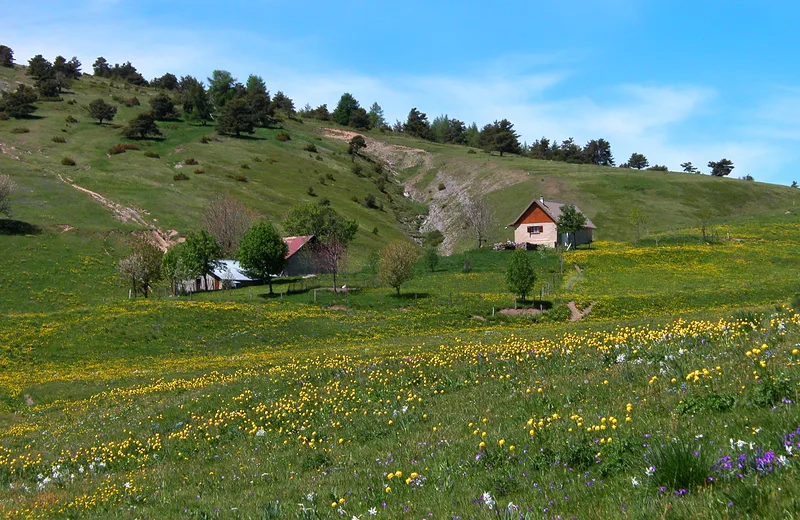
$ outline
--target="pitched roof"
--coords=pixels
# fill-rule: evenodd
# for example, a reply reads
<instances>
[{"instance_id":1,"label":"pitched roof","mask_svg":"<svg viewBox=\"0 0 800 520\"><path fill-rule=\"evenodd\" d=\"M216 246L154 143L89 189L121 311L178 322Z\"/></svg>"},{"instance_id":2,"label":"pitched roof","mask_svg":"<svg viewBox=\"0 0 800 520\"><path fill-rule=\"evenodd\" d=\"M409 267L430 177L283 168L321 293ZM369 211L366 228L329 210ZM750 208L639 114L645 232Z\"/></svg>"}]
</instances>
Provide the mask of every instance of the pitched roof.
<instances>
[{"instance_id":1,"label":"pitched roof","mask_svg":"<svg viewBox=\"0 0 800 520\"><path fill-rule=\"evenodd\" d=\"M560 202L544 200L540 198L535 198L531 202L519 216L518 218L506 227L516 227L523 217L534 204L538 206L556 223L561 214L561 208L569 204ZM587 216L586 224L585 228L594 229L598 229ZM575 207L578 212L583 213L576 205Z\"/></svg>"},{"instance_id":2,"label":"pitched roof","mask_svg":"<svg viewBox=\"0 0 800 520\"><path fill-rule=\"evenodd\" d=\"M287 259L291 257L296 253L307 243L314 238L314 235L307 235L305 236L300 236L284 237L283 239L288 247L288 251L285 257Z\"/></svg>"},{"instance_id":3,"label":"pitched roof","mask_svg":"<svg viewBox=\"0 0 800 520\"><path fill-rule=\"evenodd\" d=\"M238 261L232 260L219 260L212 272L213 276L221 280L230 280L236 282L241 282L256 281L257 279L249 276L243 271Z\"/></svg>"}]
</instances>

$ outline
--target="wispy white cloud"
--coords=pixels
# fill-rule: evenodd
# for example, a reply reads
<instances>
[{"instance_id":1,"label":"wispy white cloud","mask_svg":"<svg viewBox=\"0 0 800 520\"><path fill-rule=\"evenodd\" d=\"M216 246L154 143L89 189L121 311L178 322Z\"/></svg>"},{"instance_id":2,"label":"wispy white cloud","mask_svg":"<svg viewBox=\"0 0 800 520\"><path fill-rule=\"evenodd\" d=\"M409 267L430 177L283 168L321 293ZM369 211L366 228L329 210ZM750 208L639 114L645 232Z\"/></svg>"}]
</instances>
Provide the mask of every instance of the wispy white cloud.
<instances>
[{"instance_id":1,"label":"wispy white cloud","mask_svg":"<svg viewBox=\"0 0 800 520\"><path fill-rule=\"evenodd\" d=\"M95 58L102 54L111 62L132 61L148 79L168 72L206 77L216 68L226 68L242 81L250 72L262 75L272 91L283 90L299 105L328 103L331 110L343 92L351 92L366 106L379 101L390 121L403 120L413 106L433 117L444 113L478 125L508 117L527 142L542 136L559 139L573 137L580 143L600 136L610 141L618 162L623 162L633 152L644 152L652 163L667 164L672 170L687 160L703 168L708 161L728 157L736 162L735 176L751 173L759 180L787 183L786 162L797 159L781 142L800 140L800 90L785 89L765 97L755 108L737 108L725 116L734 122L731 129L707 124L722 109L717 105L724 93L700 84L629 84L586 86L577 94L572 82L583 81L580 64L587 57L574 50L542 54L509 54L455 73L418 75L379 73L358 70L357 62L348 70L325 59L324 49L312 37L281 41L257 33L159 25L133 16L121 23L112 23L112 12L125 4L117 0L88 0L82 11L70 13L74 22L15 23L4 28L4 39L13 46L18 61L23 62L35 54L79 56L88 72ZM714 127L704 135L699 129Z\"/></svg>"}]
</instances>

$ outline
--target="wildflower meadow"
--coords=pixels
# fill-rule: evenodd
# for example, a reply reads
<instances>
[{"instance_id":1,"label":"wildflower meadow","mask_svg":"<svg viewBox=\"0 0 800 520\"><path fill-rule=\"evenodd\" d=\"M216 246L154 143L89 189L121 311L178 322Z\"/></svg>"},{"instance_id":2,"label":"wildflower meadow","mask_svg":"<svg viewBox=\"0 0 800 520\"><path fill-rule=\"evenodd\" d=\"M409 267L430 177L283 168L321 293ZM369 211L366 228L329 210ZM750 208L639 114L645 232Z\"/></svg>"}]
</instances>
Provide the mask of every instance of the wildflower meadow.
<instances>
[{"instance_id":1,"label":"wildflower meadow","mask_svg":"<svg viewBox=\"0 0 800 520\"><path fill-rule=\"evenodd\" d=\"M104 369L91 365L59 379L55 363L34 373L53 394L70 394L69 387L96 377L105 390L38 403L4 416L0 438L0 514L4 518L574 518L793 517L800 513L800 417L797 413L800 315L785 306L743 317L688 321L679 319L660 324L562 329L543 337L530 329L439 333L431 327L384 349L381 337L304 345L212 356L178 356L178 348L159 359L127 355ZM275 308L262 311L259 319L272 324L297 317ZM147 313L149 304L140 303L114 312ZM321 320L328 311L316 310L304 320ZM57 335L59 323L41 332ZM168 370L185 376L161 377Z\"/></svg>"}]
</instances>

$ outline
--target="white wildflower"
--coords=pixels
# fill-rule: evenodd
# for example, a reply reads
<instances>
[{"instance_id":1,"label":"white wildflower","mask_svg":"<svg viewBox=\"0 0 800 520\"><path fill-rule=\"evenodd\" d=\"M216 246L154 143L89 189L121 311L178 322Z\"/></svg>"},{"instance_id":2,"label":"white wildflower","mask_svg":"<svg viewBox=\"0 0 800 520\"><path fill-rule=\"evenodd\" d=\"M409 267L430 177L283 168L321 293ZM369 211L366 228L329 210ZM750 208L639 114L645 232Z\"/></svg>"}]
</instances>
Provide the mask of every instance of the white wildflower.
<instances>
[{"instance_id":1,"label":"white wildflower","mask_svg":"<svg viewBox=\"0 0 800 520\"><path fill-rule=\"evenodd\" d=\"M262 429L259 429L256 433L255 435L258 437L263 437L266 435L266 431Z\"/></svg>"},{"instance_id":2,"label":"white wildflower","mask_svg":"<svg viewBox=\"0 0 800 520\"><path fill-rule=\"evenodd\" d=\"M650 466L646 468L645 471L646 476L651 477L654 475L656 469L655 466Z\"/></svg>"},{"instance_id":3,"label":"white wildflower","mask_svg":"<svg viewBox=\"0 0 800 520\"><path fill-rule=\"evenodd\" d=\"M489 492L484 492L481 498L490 510L494 508L495 502Z\"/></svg>"},{"instance_id":4,"label":"white wildflower","mask_svg":"<svg viewBox=\"0 0 800 520\"><path fill-rule=\"evenodd\" d=\"M377 514L377 508L373 507L368 510L368 513L372 516L376 516Z\"/></svg>"},{"instance_id":5,"label":"white wildflower","mask_svg":"<svg viewBox=\"0 0 800 520\"><path fill-rule=\"evenodd\" d=\"M634 475L631 479L632 486L635 487L639 486L640 484L640 483L636 477Z\"/></svg>"},{"instance_id":6,"label":"white wildflower","mask_svg":"<svg viewBox=\"0 0 800 520\"><path fill-rule=\"evenodd\" d=\"M132 485L131 482L127 481L129 482L125 482L123 486L126 490L127 489L131 488Z\"/></svg>"}]
</instances>

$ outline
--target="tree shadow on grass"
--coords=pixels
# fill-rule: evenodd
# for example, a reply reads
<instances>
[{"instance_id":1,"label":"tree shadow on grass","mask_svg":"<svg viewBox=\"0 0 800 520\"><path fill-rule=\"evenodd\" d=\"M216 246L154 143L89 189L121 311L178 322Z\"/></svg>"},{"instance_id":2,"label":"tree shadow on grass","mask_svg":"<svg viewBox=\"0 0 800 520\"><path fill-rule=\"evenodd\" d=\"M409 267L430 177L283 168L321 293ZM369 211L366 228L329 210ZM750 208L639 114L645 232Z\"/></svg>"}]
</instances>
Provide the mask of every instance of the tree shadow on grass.
<instances>
[{"instance_id":1,"label":"tree shadow on grass","mask_svg":"<svg viewBox=\"0 0 800 520\"><path fill-rule=\"evenodd\" d=\"M398 295L396 294L392 294L391 297L398 300L409 300L422 299L430 297L430 294L425 292L412 292L408 293L404 292Z\"/></svg>"},{"instance_id":2,"label":"tree shadow on grass","mask_svg":"<svg viewBox=\"0 0 800 520\"><path fill-rule=\"evenodd\" d=\"M39 226L22 221L11 219L0 219L0 235L5 235L12 236L37 235L43 231Z\"/></svg>"},{"instance_id":3,"label":"tree shadow on grass","mask_svg":"<svg viewBox=\"0 0 800 520\"><path fill-rule=\"evenodd\" d=\"M242 140L257 141L262 141L269 140L265 137L261 137L253 135L248 135L242 134L238 136L234 135L232 135L222 134L226 137L228 137L232 139Z\"/></svg>"}]
</instances>

